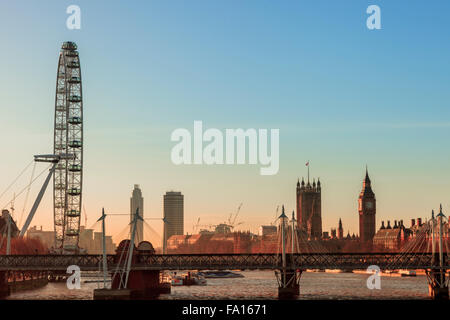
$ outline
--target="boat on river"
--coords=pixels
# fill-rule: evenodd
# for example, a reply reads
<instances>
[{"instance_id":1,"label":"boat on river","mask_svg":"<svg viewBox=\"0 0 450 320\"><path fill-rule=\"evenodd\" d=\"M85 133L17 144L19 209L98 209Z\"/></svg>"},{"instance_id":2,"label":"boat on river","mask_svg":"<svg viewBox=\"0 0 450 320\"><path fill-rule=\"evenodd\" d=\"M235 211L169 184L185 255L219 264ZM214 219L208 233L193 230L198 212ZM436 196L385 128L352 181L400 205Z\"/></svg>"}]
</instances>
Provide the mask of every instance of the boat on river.
<instances>
[{"instance_id":1,"label":"boat on river","mask_svg":"<svg viewBox=\"0 0 450 320\"><path fill-rule=\"evenodd\" d=\"M239 273L228 271L204 271L202 272L198 272L198 274L203 276L205 278L242 278L245 276Z\"/></svg>"},{"instance_id":2,"label":"boat on river","mask_svg":"<svg viewBox=\"0 0 450 320\"><path fill-rule=\"evenodd\" d=\"M203 275L199 273L195 272L189 272L178 275L177 276L176 272L170 275L170 281L173 287L174 286L178 286L203 285L201 286L207 285L207 281Z\"/></svg>"}]
</instances>

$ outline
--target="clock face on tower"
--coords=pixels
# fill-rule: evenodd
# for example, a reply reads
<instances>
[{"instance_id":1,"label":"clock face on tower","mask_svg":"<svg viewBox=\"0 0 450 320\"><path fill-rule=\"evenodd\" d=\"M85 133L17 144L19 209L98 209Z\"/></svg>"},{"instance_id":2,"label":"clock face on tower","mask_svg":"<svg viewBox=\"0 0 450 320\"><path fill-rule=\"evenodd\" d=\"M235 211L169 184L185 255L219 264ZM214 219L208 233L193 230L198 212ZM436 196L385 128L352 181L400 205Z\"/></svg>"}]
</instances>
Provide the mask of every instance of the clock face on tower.
<instances>
[{"instance_id":1,"label":"clock face on tower","mask_svg":"<svg viewBox=\"0 0 450 320\"><path fill-rule=\"evenodd\" d=\"M367 209L372 209L373 207L373 202L371 201L367 201L365 205Z\"/></svg>"}]
</instances>

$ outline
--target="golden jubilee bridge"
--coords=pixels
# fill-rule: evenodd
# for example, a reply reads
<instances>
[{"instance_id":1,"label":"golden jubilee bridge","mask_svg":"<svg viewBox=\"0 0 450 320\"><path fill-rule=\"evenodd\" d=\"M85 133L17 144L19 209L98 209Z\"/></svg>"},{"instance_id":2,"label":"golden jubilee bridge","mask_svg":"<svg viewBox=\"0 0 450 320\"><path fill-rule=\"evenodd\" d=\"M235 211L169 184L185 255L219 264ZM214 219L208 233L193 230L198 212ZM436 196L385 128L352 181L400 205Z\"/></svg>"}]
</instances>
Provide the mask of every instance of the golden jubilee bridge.
<instances>
[{"instance_id":1,"label":"golden jubilee bridge","mask_svg":"<svg viewBox=\"0 0 450 320\"><path fill-rule=\"evenodd\" d=\"M247 270L275 270L283 268L282 254L264 253L246 254L146 254L138 251L134 261L131 265L131 270L228 270L232 269ZM397 253L295 253L286 255L286 268L303 270L310 269L327 269L356 270L366 269L371 266L376 265L382 270L396 270L403 269L416 270L421 269L425 270L435 268L436 264L432 253L411 253L407 254ZM102 255L94 255L85 254L81 255L0 255L0 271L21 270L29 270L66 271L68 266L75 265L85 271L97 271L102 263ZM118 264L115 255L106 255L108 270L114 270ZM445 259L444 269L450 270L449 259Z\"/></svg>"},{"instance_id":2,"label":"golden jubilee bridge","mask_svg":"<svg viewBox=\"0 0 450 320\"><path fill-rule=\"evenodd\" d=\"M121 292L133 289L144 292L161 292L159 280L164 270L274 270L278 283L279 299L289 299L297 297L300 293L300 278L302 273L308 269L338 269L347 271L358 270L369 270L375 266L380 271L405 269L412 270L425 270L430 291L430 296L435 299L448 299L448 283L450 266L446 254L442 266L438 256L428 252L404 253L298 253L287 254L283 260L283 254L150 254L136 250L133 254L132 262L126 273L129 277L122 287L114 284L117 271L121 266L119 255L106 255L106 268L112 277L114 288ZM98 271L103 264L104 255L2 255L0 259L0 275L15 272L46 272L50 274L65 274L69 266L77 266L83 271ZM154 286L155 280L160 287ZM115 290L102 289L107 292ZM94 289L94 300L97 294Z\"/></svg>"},{"instance_id":3,"label":"golden jubilee bridge","mask_svg":"<svg viewBox=\"0 0 450 320\"><path fill-rule=\"evenodd\" d=\"M140 292L140 296L153 296L158 292L163 292L160 279L165 270L274 270L278 284L278 294L281 299L297 297L300 293L300 282L301 274L308 269L338 269L346 271L363 270L378 272L392 270L425 270L431 297L438 299L448 299L449 293L448 287L450 266L448 256L448 241L444 237L444 217L441 211L437 218L425 224L418 234L400 252L390 253L359 253L299 252L297 232L289 233L288 222L283 209L279 230L280 251L276 253L232 254L157 254L149 242L143 241L136 247L134 243L137 220L142 219L137 210L133 221L130 240L123 240L114 255L103 254L99 255L80 254L22 255L0 255L0 277L7 278L8 273L20 271L45 272L62 274L74 266L84 271L98 271L102 266L104 274L105 289L94 290L94 299L109 299L125 293L128 299L133 296L130 292ZM111 289L106 289L107 274L113 275ZM103 231L106 214L103 211L101 219ZM292 251L288 252L289 243ZM291 220L293 227L296 221Z\"/></svg>"},{"instance_id":4,"label":"golden jubilee bridge","mask_svg":"<svg viewBox=\"0 0 450 320\"><path fill-rule=\"evenodd\" d=\"M441 209L436 218L432 214L432 219L424 224L414 237L398 252L386 253L382 252L336 253L325 252L324 248L300 238L295 226L296 222L294 218L289 221L286 217L283 206L282 214L279 218L278 239L278 249L276 253L230 254L156 254L151 243L144 241L135 246L137 220L142 219L137 208L131 226L130 237L120 243L114 255L106 254L104 242L102 255L86 254L0 255L0 288L4 284L9 274L16 272L33 272L53 274L71 274L74 267L82 271L98 271L102 269L105 283L104 291L94 291L94 298L107 299L126 293L128 299L133 296L130 292L140 292L140 296L153 296L158 292L163 292L161 277L165 270L274 270L278 284L279 298L294 298L300 294L300 279L303 272L309 269L338 269L343 271L364 270L371 273L393 270L425 270L431 297L438 299L448 299L449 293L448 287L450 266L449 262L448 221ZM106 215L104 211L98 221L102 221L103 243L105 239L105 221ZM300 250L300 243L309 244L305 253ZM106 288L106 279L111 276L111 288Z\"/></svg>"}]
</instances>

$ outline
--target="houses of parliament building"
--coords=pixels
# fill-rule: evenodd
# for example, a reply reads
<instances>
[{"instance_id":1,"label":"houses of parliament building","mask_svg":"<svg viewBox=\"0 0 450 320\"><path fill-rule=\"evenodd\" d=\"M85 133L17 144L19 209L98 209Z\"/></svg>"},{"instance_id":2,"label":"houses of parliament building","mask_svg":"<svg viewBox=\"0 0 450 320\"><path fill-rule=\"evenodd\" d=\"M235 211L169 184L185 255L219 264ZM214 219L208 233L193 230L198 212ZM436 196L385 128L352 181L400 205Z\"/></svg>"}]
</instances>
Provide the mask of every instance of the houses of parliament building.
<instances>
[{"instance_id":1,"label":"houses of parliament building","mask_svg":"<svg viewBox=\"0 0 450 320\"><path fill-rule=\"evenodd\" d=\"M322 230L321 207L321 186L319 178L316 185L315 179L311 185L308 177L306 185L303 177L301 183L298 179L296 197L297 220L298 228L306 233L306 237L311 240L317 240L322 238Z\"/></svg>"},{"instance_id":2,"label":"houses of parliament building","mask_svg":"<svg viewBox=\"0 0 450 320\"><path fill-rule=\"evenodd\" d=\"M329 238L328 232L322 232L321 199L321 184L319 179L311 184L309 180L306 183L302 177L302 181L298 180L297 184L296 193L297 225L309 240L317 240ZM366 173L363 183L363 187L358 200L359 224L359 239L361 243L371 243L374 237L376 230L376 202L375 195L372 189L370 180L367 168ZM332 232L332 236L340 239L344 239L341 219L339 221L339 233ZM351 239L355 239L354 234Z\"/></svg>"}]
</instances>

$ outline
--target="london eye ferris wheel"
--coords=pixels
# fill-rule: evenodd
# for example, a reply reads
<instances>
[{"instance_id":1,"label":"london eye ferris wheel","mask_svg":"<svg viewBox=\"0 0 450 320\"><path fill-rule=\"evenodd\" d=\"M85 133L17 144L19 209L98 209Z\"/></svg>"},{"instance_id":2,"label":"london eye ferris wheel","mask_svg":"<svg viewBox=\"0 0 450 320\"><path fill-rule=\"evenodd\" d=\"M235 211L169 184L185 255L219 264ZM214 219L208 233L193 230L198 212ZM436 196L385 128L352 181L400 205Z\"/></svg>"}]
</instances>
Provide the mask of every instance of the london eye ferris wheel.
<instances>
[{"instance_id":1,"label":"london eye ferris wheel","mask_svg":"<svg viewBox=\"0 0 450 320\"><path fill-rule=\"evenodd\" d=\"M55 249L65 252L78 252L79 246L80 219L82 204L83 153L83 110L82 87L80 60L75 42L64 42L59 55L56 86L54 128L54 155L73 154L73 158L62 160L57 164L54 174L53 185L55 244Z\"/></svg>"}]
</instances>

